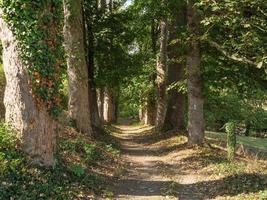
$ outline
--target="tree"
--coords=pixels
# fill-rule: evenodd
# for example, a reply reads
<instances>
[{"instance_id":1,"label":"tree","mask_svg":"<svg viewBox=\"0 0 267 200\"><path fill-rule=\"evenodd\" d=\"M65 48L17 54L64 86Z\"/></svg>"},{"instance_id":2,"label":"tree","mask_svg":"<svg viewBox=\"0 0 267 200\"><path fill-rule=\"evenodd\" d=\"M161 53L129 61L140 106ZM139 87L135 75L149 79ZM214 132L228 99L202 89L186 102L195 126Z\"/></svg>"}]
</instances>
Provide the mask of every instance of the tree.
<instances>
[{"instance_id":1,"label":"tree","mask_svg":"<svg viewBox=\"0 0 267 200\"><path fill-rule=\"evenodd\" d=\"M161 129L164 123L166 112L166 104L167 98L166 94L167 76L167 19L165 16L160 22L160 31L161 29L160 38L160 50L157 62L157 101L156 122L156 127Z\"/></svg>"},{"instance_id":2,"label":"tree","mask_svg":"<svg viewBox=\"0 0 267 200\"><path fill-rule=\"evenodd\" d=\"M204 131L205 125L204 120L203 107L204 101L202 91L202 86L203 84L201 76L201 55L199 38L200 32L200 16L197 9L195 5L195 0L188 0L187 18L188 22L188 31L190 35L190 46L188 50L187 60L188 80L188 125L189 139L189 143L195 145L202 145L204 138Z\"/></svg>"},{"instance_id":3,"label":"tree","mask_svg":"<svg viewBox=\"0 0 267 200\"><path fill-rule=\"evenodd\" d=\"M175 5L170 4L170 9L171 13L170 18L169 32L168 51L168 59L169 57L168 66L168 96L166 116L164 123L164 129L185 130L185 95L183 92L181 87L183 83L185 74L184 72L185 70L185 39L182 35L185 33L186 21L186 3L182 1L182 2L178 4L175 1Z\"/></svg>"},{"instance_id":4,"label":"tree","mask_svg":"<svg viewBox=\"0 0 267 200\"><path fill-rule=\"evenodd\" d=\"M5 121L16 130L21 149L28 155L32 163L51 167L54 163L54 153L56 141L56 131L57 125L53 117L58 113L60 100L60 88L62 85L62 80L60 77L62 73L62 53L61 49L62 45L60 37L61 27L59 22L60 16L61 4L57 4L53 1L48 1L42 4L29 1L17 1L12 3L8 1L1 2L0 34L3 46L3 60L5 75L7 81L4 100L6 110Z\"/></svg>"},{"instance_id":5,"label":"tree","mask_svg":"<svg viewBox=\"0 0 267 200\"><path fill-rule=\"evenodd\" d=\"M108 123L116 122L117 118L116 113L116 100L114 94L115 94L114 90L113 90L109 88L105 88L104 95L104 108L103 112L104 122L110 124Z\"/></svg>"},{"instance_id":6,"label":"tree","mask_svg":"<svg viewBox=\"0 0 267 200\"><path fill-rule=\"evenodd\" d=\"M69 112L72 119L73 119L78 130L85 133L92 134L91 119L89 96L89 91L88 72L86 59L85 44L84 26L82 10L82 0L64 0L64 28L65 48L67 56L68 74L69 100Z\"/></svg>"},{"instance_id":7,"label":"tree","mask_svg":"<svg viewBox=\"0 0 267 200\"><path fill-rule=\"evenodd\" d=\"M95 74L97 69L95 63L95 46L94 25L95 21L94 17L98 14L99 10L98 6L99 2L95 0L91 0L93 1L85 1L83 6L84 8L84 20L85 26L84 24L86 38L85 45L86 43L87 56L88 80L89 97L91 118L91 123L93 127L101 128L102 126L101 120L100 118L98 104L97 100L97 96L95 80ZM106 6L102 5L102 8ZM106 3L102 2L102 4Z\"/></svg>"}]
</instances>

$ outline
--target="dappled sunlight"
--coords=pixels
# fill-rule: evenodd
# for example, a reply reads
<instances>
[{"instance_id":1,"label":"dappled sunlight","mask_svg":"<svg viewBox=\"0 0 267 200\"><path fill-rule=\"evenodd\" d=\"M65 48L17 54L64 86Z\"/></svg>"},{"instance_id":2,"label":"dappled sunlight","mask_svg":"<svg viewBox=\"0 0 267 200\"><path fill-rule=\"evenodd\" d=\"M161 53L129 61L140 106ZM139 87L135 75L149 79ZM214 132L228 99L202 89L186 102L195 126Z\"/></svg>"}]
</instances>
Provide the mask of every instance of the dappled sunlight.
<instances>
[{"instance_id":1,"label":"dappled sunlight","mask_svg":"<svg viewBox=\"0 0 267 200\"><path fill-rule=\"evenodd\" d=\"M215 199L234 198L246 199L248 196L256 199L261 191L267 186L267 163L263 161L256 161L250 165L250 161L240 157L235 163L229 163L225 152L218 149L206 147L188 147L186 137L177 133L162 138L162 134L157 134L152 127L144 126L114 125L111 128L115 137L121 143L123 159L127 162L126 173L116 181L113 191L117 199L155 199L176 198L192 200L193 199ZM242 186L237 185L242 181ZM119 131L116 135L116 130ZM161 140L156 139L161 137Z\"/></svg>"}]
</instances>

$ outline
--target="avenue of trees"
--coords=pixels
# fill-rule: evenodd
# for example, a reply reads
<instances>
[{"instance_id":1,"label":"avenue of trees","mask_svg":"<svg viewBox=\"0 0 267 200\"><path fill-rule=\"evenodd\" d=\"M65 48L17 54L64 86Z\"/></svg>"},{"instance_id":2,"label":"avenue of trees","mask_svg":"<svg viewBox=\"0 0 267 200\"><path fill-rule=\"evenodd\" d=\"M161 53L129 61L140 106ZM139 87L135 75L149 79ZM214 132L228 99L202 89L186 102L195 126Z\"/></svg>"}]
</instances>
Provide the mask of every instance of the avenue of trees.
<instances>
[{"instance_id":1,"label":"avenue of trees","mask_svg":"<svg viewBox=\"0 0 267 200\"><path fill-rule=\"evenodd\" d=\"M100 134L105 124L113 123L121 116L139 116L141 123L155 126L155 130L160 131L174 130L188 133L189 145L203 145L205 129L220 130L227 122L233 122L244 128L245 134L257 134L264 137L267 127L267 115L265 110L267 82L266 70L267 54L267 5L265 0L240 0L236 1L224 0L220 1L208 0L137 0L129 2L122 0L44 0L40 1L22 0L1 0L0 5L0 34L3 50L3 63L6 80L6 85L4 101L5 107L5 122L15 129L23 151L38 165L50 166L54 164L54 157L57 141L58 118L63 110L67 110L75 128L79 131L94 137ZM63 102L67 97L68 105Z\"/></svg>"}]
</instances>

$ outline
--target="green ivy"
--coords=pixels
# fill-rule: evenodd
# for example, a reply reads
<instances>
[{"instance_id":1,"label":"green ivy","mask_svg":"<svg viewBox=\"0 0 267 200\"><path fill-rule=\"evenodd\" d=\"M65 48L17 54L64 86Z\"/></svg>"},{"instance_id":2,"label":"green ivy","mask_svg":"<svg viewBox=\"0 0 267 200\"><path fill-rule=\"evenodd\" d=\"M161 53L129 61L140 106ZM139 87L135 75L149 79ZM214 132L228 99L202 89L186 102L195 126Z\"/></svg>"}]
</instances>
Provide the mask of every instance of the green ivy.
<instances>
[{"instance_id":1,"label":"green ivy","mask_svg":"<svg viewBox=\"0 0 267 200\"><path fill-rule=\"evenodd\" d=\"M229 161L233 161L235 152L236 144L236 136L235 132L236 128L236 122L232 122L234 121L226 123L225 127L227 134L227 143L228 155L228 159Z\"/></svg>"},{"instance_id":2,"label":"green ivy","mask_svg":"<svg viewBox=\"0 0 267 200\"><path fill-rule=\"evenodd\" d=\"M18 43L19 53L23 64L27 70L30 78L30 83L33 95L39 108L45 107L52 115L57 114L59 110L63 85L62 82L62 75L64 70L62 36L62 4L61 0L44 0L40 1L24 0L5 0L0 2L0 7L3 13L3 17L9 27L13 33Z\"/></svg>"}]
</instances>

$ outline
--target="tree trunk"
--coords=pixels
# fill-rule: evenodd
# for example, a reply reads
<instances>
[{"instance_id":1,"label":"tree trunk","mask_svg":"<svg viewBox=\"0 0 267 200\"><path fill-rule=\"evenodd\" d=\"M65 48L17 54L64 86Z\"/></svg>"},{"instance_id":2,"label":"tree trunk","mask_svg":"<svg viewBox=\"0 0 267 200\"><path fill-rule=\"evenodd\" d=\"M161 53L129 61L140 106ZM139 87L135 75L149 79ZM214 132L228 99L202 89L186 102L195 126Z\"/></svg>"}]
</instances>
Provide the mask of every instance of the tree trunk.
<instances>
[{"instance_id":1,"label":"tree trunk","mask_svg":"<svg viewBox=\"0 0 267 200\"><path fill-rule=\"evenodd\" d=\"M116 113L114 92L111 89L105 88L104 97L104 122L108 124L116 121Z\"/></svg>"},{"instance_id":2,"label":"tree trunk","mask_svg":"<svg viewBox=\"0 0 267 200\"><path fill-rule=\"evenodd\" d=\"M87 59L88 59L87 63L88 69L89 83L88 81L89 93L89 97L91 116L91 122L94 127L101 128L101 123L98 109L97 102L97 97L95 84L94 79L95 68L94 57L94 37L91 29L93 28L88 26L87 24L88 28L88 54Z\"/></svg>"},{"instance_id":3,"label":"tree trunk","mask_svg":"<svg viewBox=\"0 0 267 200\"><path fill-rule=\"evenodd\" d=\"M142 109L142 114L141 118L143 123L146 125L151 125L151 126L155 125L155 107L154 98L148 97L147 98L143 108Z\"/></svg>"},{"instance_id":4,"label":"tree trunk","mask_svg":"<svg viewBox=\"0 0 267 200\"><path fill-rule=\"evenodd\" d=\"M4 100L6 111L5 117L6 123L10 124L13 128L17 130L17 135L21 148L29 157L32 161L32 163L45 166L50 166L54 165L53 153L55 148L56 138L56 123L50 116L45 108L37 108L37 105L32 93L32 89L30 85L30 78L27 72L27 68L23 66L22 61L19 55L20 54L15 37L4 21L4 20L0 18L0 35L3 47L3 62L6 79L6 86Z\"/></svg>"},{"instance_id":5,"label":"tree trunk","mask_svg":"<svg viewBox=\"0 0 267 200\"><path fill-rule=\"evenodd\" d=\"M81 0L64 0L64 16L65 20L64 29L65 47L67 56L68 74L69 98L69 111L70 115L74 121L78 130L84 133L92 134L92 131L90 115L89 89L88 82L88 73L86 59L83 25L82 2Z\"/></svg>"},{"instance_id":6,"label":"tree trunk","mask_svg":"<svg viewBox=\"0 0 267 200\"><path fill-rule=\"evenodd\" d=\"M144 123L145 115L145 111L144 107L140 107L139 110L139 116L138 114L139 118L139 121L142 123Z\"/></svg>"},{"instance_id":7,"label":"tree trunk","mask_svg":"<svg viewBox=\"0 0 267 200\"><path fill-rule=\"evenodd\" d=\"M102 124L104 123L104 88L103 90L102 88L98 90L97 98L98 100L98 107L100 119Z\"/></svg>"},{"instance_id":8,"label":"tree trunk","mask_svg":"<svg viewBox=\"0 0 267 200\"><path fill-rule=\"evenodd\" d=\"M156 121L156 127L160 129L163 126L166 113L166 91L167 71L167 19L165 19L160 22L161 33L160 38L160 51L157 64L157 102Z\"/></svg>"},{"instance_id":9,"label":"tree trunk","mask_svg":"<svg viewBox=\"0 0 267 200\"><path fill-rule=\"evenodd\" d=\"M188 79L188 104L189 108L188 119L189 144L196 145L202 145L204 138L204 123L203 107L204 101L202 91L202 85L201 70L200 66L201 62L200 43L198 38L200 30L200 17L197 10L194 5L194 0L188 0L188 9L187 13L188 21L188 30L191 35L191 42L187 57Z\"/></svg>"},{"instance_id":10,"label":"tree trunk","mask_svg":"<svg viewBox=\"0 0 267 200\"><path fill-rule=\"evenodd\" d=\"M169 59L170 62L168 66L168 84L169 86L178 82L184 80L185 63L183 58L186 54L184 50L182 42L178 42L179 37L178 34L182 32L186 26L186 4L180 8L178 12L173 9L173 14L170 27L169 25L170 34L168 47ZM176 88L173 88L168 93L168 99L166 116L164 124L164 128L168 130L185 130L185 122L184 118L185 112L185 95Z\"/></svg>"}]
</instances>

